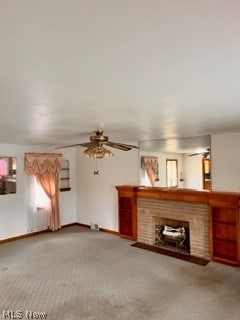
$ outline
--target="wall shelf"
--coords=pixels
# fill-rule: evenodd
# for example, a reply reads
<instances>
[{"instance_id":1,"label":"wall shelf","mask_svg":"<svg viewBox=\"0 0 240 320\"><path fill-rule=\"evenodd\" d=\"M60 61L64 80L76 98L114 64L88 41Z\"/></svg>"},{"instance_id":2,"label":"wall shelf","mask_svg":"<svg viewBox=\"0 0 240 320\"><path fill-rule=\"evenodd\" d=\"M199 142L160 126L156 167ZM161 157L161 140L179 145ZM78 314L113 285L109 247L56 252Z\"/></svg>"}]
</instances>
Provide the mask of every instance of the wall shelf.
<instances>
[{"instance_id":1,"label":"wall shelf","mask_svg":"<svg viewBox=\"0 0 240 320\"><path fill-rule=\"evenodd\" d=\"M59 181L60 189L59 187L60 192L69 191L71 190L70 186L70 182L69 165L69 161L65 159L64 158L61 162L61 168Z\"/></svg>"},{"instance_id":2,"label":"wall shelf","mask_svg":"<svg viewBox=\"0 0 240 320\"><path fill-rule=\"evenodd\" d=\"M236 266L239 265L239 249L238 245L239 241L239 210L238 205L229 207L217 206L212 206L211 210L212 230L211 229L212 237L212 254L213 260Z\"/></svg>"}]
</instances>

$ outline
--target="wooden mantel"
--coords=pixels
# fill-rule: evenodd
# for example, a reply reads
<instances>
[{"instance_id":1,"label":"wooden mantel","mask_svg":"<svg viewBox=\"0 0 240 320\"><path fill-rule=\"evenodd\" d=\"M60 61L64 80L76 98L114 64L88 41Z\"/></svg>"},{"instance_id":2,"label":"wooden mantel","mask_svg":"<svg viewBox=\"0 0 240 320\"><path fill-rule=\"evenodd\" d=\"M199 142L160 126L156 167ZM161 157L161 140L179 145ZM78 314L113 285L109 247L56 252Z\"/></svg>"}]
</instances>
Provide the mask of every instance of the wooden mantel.
<instances>
[{"instance_id":1,"label":"wooden mantel","mask_svg":"<svg viewBox=\"0 0 240 320\"><path fill-rule=\"evenodd\" d=\"M160 200L169 200L182 201L202 203L206 203L212 206L216 206L233 207L235 208L240 206L240 193L211 191L191 189L177 188L169 188L136 186L124 185L116 186L117 190L123 195L133 195L137 197L153 198Z\"/></svg>"},{"instance_id":2,"label":"wooden mantel","mask_svg":"<svg viewBox=\"0 0 240 320\"><path fill-rule=\"evenodd\" d=\"M139 198L145 198L163 201L164 200L180 202L188 202L194 204L194 203L205 204L209 207L209 227L211 255L212 260L240 267L240 193L228 192L222 192L190 189L176 188L144 187L140 186L120 185L122 186L115 186L118 191L119 207L119 230L120 236L134 240L138 240L138 217L137 198L141 202Z\"/></svg>"}]
</instances>

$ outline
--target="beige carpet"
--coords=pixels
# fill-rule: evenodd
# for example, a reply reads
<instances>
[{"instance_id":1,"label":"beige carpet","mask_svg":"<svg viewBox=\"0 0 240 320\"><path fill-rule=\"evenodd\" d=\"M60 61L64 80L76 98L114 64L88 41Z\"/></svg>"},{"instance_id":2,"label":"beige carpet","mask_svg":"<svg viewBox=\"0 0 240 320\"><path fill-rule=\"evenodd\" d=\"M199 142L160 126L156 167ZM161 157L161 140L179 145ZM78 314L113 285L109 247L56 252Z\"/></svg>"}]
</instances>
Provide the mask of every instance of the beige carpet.
<instances>
[{"instance_id":1,"label":"beige carpet","mask_svg":"<svg viewBox=\"0 0 240 320\"><path fill-rule=\"evenodd\" d=\"M130 246L133 242L111 235L82 228L76 226L63 229L58 232L45 234L26 239L0 245L0 319L5 317L7 310L22 312L23 319L27 319L29 312L46 312L48 320L97 319L121 319L192 320L196 319L211 320L240 320L240 269L211 262L206 266L201 266L152 252L143 250Z\"/></svg>"}]
</instances>

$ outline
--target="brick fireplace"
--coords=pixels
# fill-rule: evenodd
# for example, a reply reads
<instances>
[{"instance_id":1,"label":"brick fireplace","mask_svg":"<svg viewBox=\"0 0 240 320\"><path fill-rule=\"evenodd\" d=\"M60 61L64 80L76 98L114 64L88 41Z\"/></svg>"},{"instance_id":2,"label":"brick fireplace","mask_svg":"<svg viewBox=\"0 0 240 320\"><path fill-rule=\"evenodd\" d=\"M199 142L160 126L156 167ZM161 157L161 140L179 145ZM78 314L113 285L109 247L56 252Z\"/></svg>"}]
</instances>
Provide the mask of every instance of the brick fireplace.
<instances>
[{"instance_id":1,"label":"brick fireplace","mask_svg":"<svg viewBox=\"0 0 240 320\"><path fill-rule=\"evenodd\" d=\"M151 245L155 245L155 228L156 222L159 218L181 220L189 222L190 242L190 254L196 256L201 257L206 259L210 259L210 240L209 231L210 227L209 216L209 208L208 204L202 203L194 203L181 201L161 200L139 197L137 200L137 224L138 226L137 241L143 243Z\"/></svg>"},{"instance_id":2,"label":"brick fireplace","mask_svg":"<svg viewBox=\"0 0 240 320\"><path fill-rule=\"evenodd\" d=\"M177 249L187 247L187 252L193 256L231 265L234 266L240 266L240 193L208 191L188 189L174 188L145 187L141 186L128 186L117 186L118 194L119 230L120 236L151 247L159 244L168 245L168 241L175 243ZM174 235L168 233L170 223L170 232L181 232L182 228L187 229L187 234L190 244L181 242L182 234ZM156 228L164 229L164 234L162 231L160 239L156 238ZM175 226L178 230L172 230Z\"/></svg>"}]
</instances>

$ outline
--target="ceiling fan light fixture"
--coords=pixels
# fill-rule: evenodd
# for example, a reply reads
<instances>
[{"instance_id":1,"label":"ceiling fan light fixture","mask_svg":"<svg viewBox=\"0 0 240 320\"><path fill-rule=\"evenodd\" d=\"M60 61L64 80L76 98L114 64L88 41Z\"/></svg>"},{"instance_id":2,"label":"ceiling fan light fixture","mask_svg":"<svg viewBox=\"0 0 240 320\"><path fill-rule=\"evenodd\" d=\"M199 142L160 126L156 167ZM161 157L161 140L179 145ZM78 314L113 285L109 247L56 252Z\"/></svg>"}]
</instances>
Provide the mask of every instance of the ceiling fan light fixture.
<instances>
[{"instance_id":1,"label":"ceiling fan light fixture","mask_svg":"<svg viewBox=\"0 0 240 320\"><path fill-rule=\"evenodd\" d=\"M94 146L96 147L89 148L84 151L84 154L86 157L99 159L109 157L114 155L111 151L107 149L102 146Z\"/></svg>"}]
</instances>

